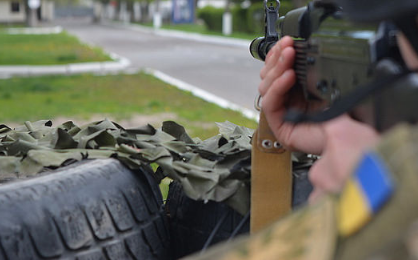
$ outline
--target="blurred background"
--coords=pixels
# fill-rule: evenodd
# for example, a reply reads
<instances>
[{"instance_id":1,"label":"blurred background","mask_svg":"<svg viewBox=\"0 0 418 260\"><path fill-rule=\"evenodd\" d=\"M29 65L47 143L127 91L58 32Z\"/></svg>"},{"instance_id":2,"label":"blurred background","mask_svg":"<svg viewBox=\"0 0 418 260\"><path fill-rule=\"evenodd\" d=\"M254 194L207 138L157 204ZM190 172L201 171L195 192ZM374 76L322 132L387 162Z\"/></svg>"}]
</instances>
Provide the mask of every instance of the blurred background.
<instances>
[{"instance_id":1,"label":"blurred background","mask_svg":"<svg viewBox=\"0 0 418 260\"><path fill-rule=\"evenodd\" d=\"M105 1L81 0L75 1L63 0L0 0L0 95L0 123L13 126L28 120L52 119L55 125L68 120L81 124L107 117L127 127L149 123L158 128L164 120L173 120L185 126L190 135L204 139L219 133L215 122L229 121L255 129L257 114L253 107L259 81L259 72L263 64L251 57L248 47L252 39L264 35L264 3L260 1L238 0L151 0ZM296 7L306 4L305 0L281 0L280 15ZM179 85L186 86L186 91L178 89ZM196 97L200 90L205 91Z\"/></svg>"},{"instance_id":2,"label":"blurred background","mask_svg":"<svg viewBox=\"0 0 418 260\"><path fill-rule=\"evenodd\" d=\"M184 23L202 25L207 29L213 31L222 31L222 17L225 13L229 13L233 16L232 23L232 31L247 33L263 33L263 1L257 0L122 0L103 0L101 1L89 0L0 0L0 22L7 24L26 23L27 25L34 26L39 22L50 22L65 17L90 17L97 21L104 19L117 20L127 22L147 24L152 23L157 23L156 26L170 24L177 24ZM281 14L284 14L293 8L302 6L306 4L307 0L281 0ZM225 30L226 35L231 32Z\"/></svg>"}]
</instances>

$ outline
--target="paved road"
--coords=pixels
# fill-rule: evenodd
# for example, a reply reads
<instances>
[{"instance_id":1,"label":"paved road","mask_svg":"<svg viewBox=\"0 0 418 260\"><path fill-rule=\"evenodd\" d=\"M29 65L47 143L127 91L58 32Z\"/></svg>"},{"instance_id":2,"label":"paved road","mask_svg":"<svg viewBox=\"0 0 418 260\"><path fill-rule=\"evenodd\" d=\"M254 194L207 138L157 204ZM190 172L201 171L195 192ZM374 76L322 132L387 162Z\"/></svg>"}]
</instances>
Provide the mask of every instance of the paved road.
<instances>
[{"instance_id":1,"label":"paved road","mask_svg":"<svg viewBox=\"0 0 418 260\"><path fill-rule=\"evenodd\" d=\"M127 58L131 61L134 68L151 68L157 70L221 97L245 108L253 109L253 102L256 94L259 81L259 72L262 66L262 62L253 59L248 52L248 45L236 44L229 45L205 42L164 35L160 33L156 34L149 30L105 24L94 24L87 20L72 21L68 20L58 20L56 23L86 42L103 47L107 52L112 52Z\"/></svg>"}]
</instances>

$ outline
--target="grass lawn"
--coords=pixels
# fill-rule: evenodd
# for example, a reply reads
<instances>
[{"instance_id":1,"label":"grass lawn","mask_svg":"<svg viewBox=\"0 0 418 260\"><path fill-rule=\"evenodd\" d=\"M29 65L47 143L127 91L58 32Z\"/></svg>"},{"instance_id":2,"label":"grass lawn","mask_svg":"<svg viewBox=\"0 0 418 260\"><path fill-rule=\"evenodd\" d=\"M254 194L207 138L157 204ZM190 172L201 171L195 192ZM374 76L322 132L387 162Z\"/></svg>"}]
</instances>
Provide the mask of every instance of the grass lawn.
<instances>
[{"instance_id":1,"label":"grass lawn","mask_svg":"<svg viewBox=\"0 0 418 260\"><path fill-rule=\"evenodd\" d=\"M26 26L24 23L12 23L4 24L6 23L1 23L0 26L0 31L1 33L3 29L14 28L22 28Z\"/></svg>"},{"instance_id":2,"label":"grass lawn","mask_svg":"<svg viewBox=\"0 0 418 260\"><path fill-rule=\"evenodd\" d=\"M92 48L80 42L76 37L72 36L65 32L57 34L39 35L26 35L22 34L14 35L4 33L0 31L0 65L42 65L63 64L83 62L102 61L106 61L111 60L109 56L104 53L100 48Z\"/></svg>"},{"instance_id":3,"label":"grass lawn","mask_svg":"<svg viewBox=\"0 0 418 260\"><path fill-rule=\"evenodd\" d=\"M93 117L99 120L105 117L125 125L119 121L129 119L133 117L143 116L150 121L158 122L152 124L156 127L160 127L162 122L166 120L173 120L184 126L191 136L203 139L219 134L215 122L223 122L227 120L233 123L251 128L256 128L256 122L243 116L238 112L224 109L195 97L191 93L182 91L148 75L141 73L132 75L119 75L97 76L93 75L59 76L45 76L41 77L0 79L0 123L22 123L27 120L32 121L43 119L52 119L63 117L76 122L80 119L89 120Z\"/></svg>"}]
</instances>

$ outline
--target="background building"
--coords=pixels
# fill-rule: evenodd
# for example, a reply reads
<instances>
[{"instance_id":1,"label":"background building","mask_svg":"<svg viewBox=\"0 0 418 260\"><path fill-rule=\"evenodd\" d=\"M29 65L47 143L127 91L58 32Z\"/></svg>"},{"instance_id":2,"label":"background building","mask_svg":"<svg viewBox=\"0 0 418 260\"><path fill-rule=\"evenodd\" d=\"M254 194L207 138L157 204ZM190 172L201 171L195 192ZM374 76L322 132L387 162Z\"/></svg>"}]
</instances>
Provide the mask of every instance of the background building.
<instances>
[{"instance_id":1,"label":"background building","mask_svg":"<svg viewBox=\"0 0 418 260\"><path fill-rule=\"evenodd\" d=\"M0 0L0 23L6 23L10 24L17 23L25 23L27 14L25 8L25 2L21 0ZM41 0L41 4L37 11L37 19L40 21L50 21L54 19L54 2L49 0Z\"/></svg>"}]
</instances>

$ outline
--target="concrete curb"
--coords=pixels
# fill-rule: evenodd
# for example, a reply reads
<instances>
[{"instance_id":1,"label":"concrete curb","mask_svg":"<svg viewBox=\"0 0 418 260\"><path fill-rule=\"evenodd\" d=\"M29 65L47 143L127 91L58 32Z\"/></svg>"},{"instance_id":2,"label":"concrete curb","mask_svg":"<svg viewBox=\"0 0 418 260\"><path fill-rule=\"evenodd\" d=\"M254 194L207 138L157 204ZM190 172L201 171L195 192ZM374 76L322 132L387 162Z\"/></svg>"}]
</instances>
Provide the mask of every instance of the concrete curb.
<instances>
[{"instance_id":1,"label":"concrete curb","mask_svg":"<svg viewBox=\"0 0 418 260\"><path fill-rule=\"evenodd\" d=\"M97 62L75 63L63 65L22 65L0 66L0 78L8 78L14 76L22 76L45 75L68 75L84 73L102 73L119 72L123 71L130 66L131 62L127 59L113 53L109 54L114 61Z\"/></svg>"},{"instance_id":2,"label":"concrete curb","mask_svg":"<svg viewBox=\"0 0 418 260\"><path fill-rule=\"evenodd\" d=\"M10 28L6 29L6 33L9 34L38 34L36 35L43 34L57 34L62 32L63 31L62 27L58 26L54 26L56 27L46 27L26 28Z\"/></svg>"}]
</instances>

